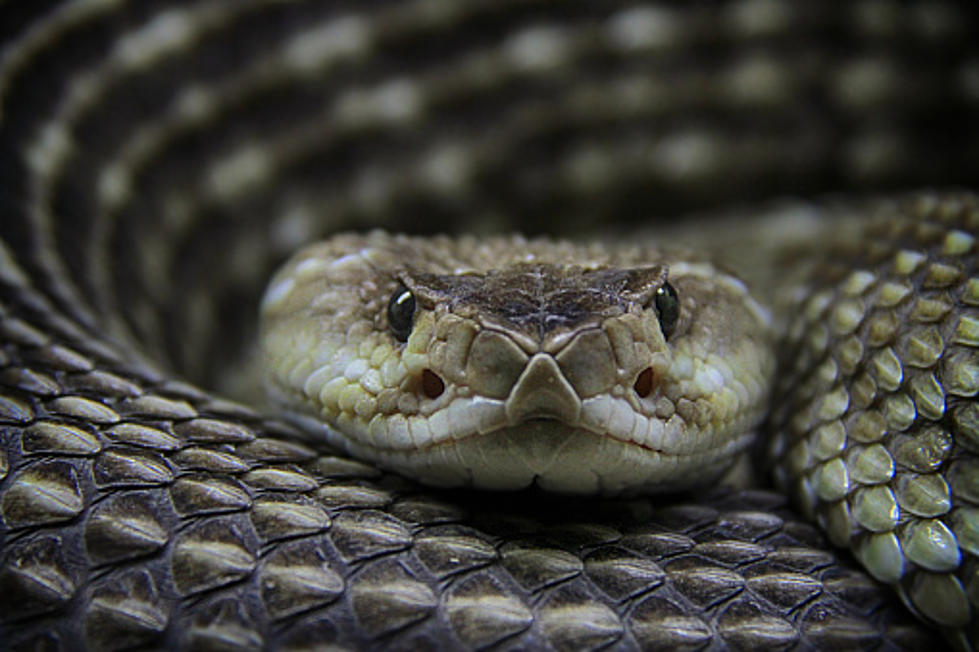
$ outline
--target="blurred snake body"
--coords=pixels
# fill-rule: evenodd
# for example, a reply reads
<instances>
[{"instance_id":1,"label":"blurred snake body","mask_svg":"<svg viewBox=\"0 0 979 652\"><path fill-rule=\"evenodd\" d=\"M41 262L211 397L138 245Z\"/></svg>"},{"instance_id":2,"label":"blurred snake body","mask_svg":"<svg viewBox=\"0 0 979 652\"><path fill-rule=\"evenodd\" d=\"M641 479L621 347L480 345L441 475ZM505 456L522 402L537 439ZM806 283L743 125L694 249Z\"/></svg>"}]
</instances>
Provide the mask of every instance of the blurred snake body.
<instances>
[{"instance_id":1,"label":"blurred snake body","mask_svg":"<svg viewBox=\"0 0 979 652\"><path fill-rule=\"evenodd\" d=\"M979 635L979 198L957 189L979 184L977 17L958 3L724 1L719 3L385 2L78 1L0 4L0 649L691 649L974 649ZM269 404L252 372L264 365Z\"/></svg>"}]
</instances>

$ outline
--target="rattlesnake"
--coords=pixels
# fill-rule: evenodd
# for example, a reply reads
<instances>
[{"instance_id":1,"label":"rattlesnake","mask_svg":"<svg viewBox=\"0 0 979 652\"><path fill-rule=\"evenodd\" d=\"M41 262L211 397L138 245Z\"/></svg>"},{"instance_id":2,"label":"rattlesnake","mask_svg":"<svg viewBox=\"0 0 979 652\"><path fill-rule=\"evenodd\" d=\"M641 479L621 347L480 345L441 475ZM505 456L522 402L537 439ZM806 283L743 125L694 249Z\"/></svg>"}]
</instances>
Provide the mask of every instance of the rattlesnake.
<instances>
[{"instance_id":1,"label":"rattlesnake","mask_svg":"<svg viewBox=\"0 0 979 652\"><path fill-rule=\"evenodd\" d=\"M714 6L611 3L598 7L528 3L144 3L85 2L0 8L4 47L0 75L0 146L3 174L0 514L0 642L12 647L419 647L919 647L937 635L766 489L714 490L705 494L607 499L429 489L341 453L250 401L242 370L251 367L259 296L273 267L298 245L328 231L383 226L390 230L451 231L617 232L736 200L773 212L870 212L861 201L758 205L763 196L974 183L976 52L969 38L975 20L954 4L744 2ZM775 475L839 544L851 537L846 514L873 530L852 532L857 556L961 646L974 639L973 464L972 262L974 198L942 192L882 204L883 230L856 247L884 264L879 270L841 250L816 276L832 290L806 290L778 375L770 457L787 462ZM926 226L902 226L901 215L924 216ZM946 532L964 546L954 561ZM895 562L895 543L912 556Z\"/></svg>"}]
</instances>

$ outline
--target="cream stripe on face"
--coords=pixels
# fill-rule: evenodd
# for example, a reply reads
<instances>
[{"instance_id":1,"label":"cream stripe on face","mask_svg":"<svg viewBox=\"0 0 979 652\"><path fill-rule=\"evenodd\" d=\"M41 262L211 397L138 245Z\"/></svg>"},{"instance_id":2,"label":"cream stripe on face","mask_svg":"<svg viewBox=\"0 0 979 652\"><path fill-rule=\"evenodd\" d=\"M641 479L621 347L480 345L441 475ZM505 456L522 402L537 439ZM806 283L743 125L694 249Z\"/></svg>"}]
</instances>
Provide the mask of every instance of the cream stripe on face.
<instances>
[{"instance_id":1,"label":"cream stripe on face","mask_svg":"<svg viewBox=\"0 0 979 652\"><path fill-rule=\"evenodd\" d=\"M534 483L553 489L578 492L676 488L716 477L747 444L760 417L773 366L768 317L739 281L704 263L674 260L655 251L636 248L598 255L566 243L505 238L482 240L423 239L374 233L367 236L343 235L300 252L272 281L263 303L263 345L270 391L291 410L316 416L328 424L328 437L352 452L429 483L514 488Z\"/></svg>"}]
</instances>

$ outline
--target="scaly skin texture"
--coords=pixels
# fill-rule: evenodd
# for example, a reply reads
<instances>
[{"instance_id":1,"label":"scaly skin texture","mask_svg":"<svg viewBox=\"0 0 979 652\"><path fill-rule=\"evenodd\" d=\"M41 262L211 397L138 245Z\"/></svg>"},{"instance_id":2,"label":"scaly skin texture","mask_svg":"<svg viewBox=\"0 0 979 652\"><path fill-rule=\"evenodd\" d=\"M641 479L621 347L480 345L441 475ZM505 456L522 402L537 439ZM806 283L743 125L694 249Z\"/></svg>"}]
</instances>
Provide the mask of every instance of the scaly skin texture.
<instances>
[{"instance_id":1,"label":"scaly skin texture","mask_svg":"<svg viewBox=\"0 0 979 652\"><path fill-rule=\"evenodd\" d=\"M838 256L820 266L788 325L771 426L778 485L789 491L808 516L817 518L835 545L848 546L876 579L897 585L905 602L925 618L949 630L950 640L978 639L976 593L979 589L979 514L977 503L979 415L975 398L979 390L979 246L979 209L973 196L938 201L929 196L882 210L860 244L843 244Z\"/></svg>"},{"instance_id":2,"label":"scaly skin texture","mask_svg":"<svg viewBox=\"0 0 979 652\"><path fill-rule=\"evenodd\" d=\"M622 237L660 228L664 217L834 191L888 193L913 186L977 187L977 22L964 2L59 1L0 3L0 647L61 648L923 648L939 635L769 490L616 500L431 490L302 437L252 394L244 373L254 356L259 298L274 269L302 244L348 229ZM974 607L969 531L960 529L976 495L956 472L946 476L952 508L938 519L965 544L956 577ZM885 445L898 477L962 468L963 447L958 438L946 458L940 437L919 450ZM912 600L917 592L947 598L950 570L916 571L907 561L901 583ZM971 432L960 407L969 402L943 384L945 415L935 420L915 404L915 424ZM835 448L798 456L812 491L820 492ZM930 373L942 384L945 355L929 369L904 364L902 396ZM852 533L858 545L878 534L915 542L909 519L888 530ZM786 215L824 212L823 201L758 207ZM745 257L771 249L770 233L730 246ZM932 502L891 490L903 519ZM837 539L841 501L831 490L823 513ZM848 492L863 497L870 474L848 476ZM848 394L867 390L858 369ZM963 346L942 335L947 350L962 356ZM828 344L830 355L847 359L850 349Z\"/></svg>"}]
</instances>

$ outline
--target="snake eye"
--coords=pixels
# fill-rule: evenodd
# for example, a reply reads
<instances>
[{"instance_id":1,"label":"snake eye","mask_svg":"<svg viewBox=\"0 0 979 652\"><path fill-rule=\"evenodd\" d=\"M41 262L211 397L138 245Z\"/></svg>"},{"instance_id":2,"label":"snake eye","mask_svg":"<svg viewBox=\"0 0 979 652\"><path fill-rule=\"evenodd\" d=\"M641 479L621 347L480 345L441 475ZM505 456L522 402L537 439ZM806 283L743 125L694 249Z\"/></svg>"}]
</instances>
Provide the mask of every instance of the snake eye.
<instances>
[{"instance_id":1,"label":"snake eye","mask_svg":"<svg viewBox=\"0 0 979 652\"><path fill-rule=\"evenodd\" d=\"M657 291L654 298L654 306L664 338L668 339L675 329L679 316L680 306L676 290L668 282L664 282L663 284Z\"/></svg>"},{"instance_id":2,"label":"snake eye","mask_svg":"<svg viewBox=\"0 0 979 652\"><path fill-rule=\"evenodd\" d=\"M411 291L401 284L393 293L387 307L388 324L395 338L402 342L406 342L412 330L414 313L416 308L416 301Z\"/></svg>"}]
</instances>

